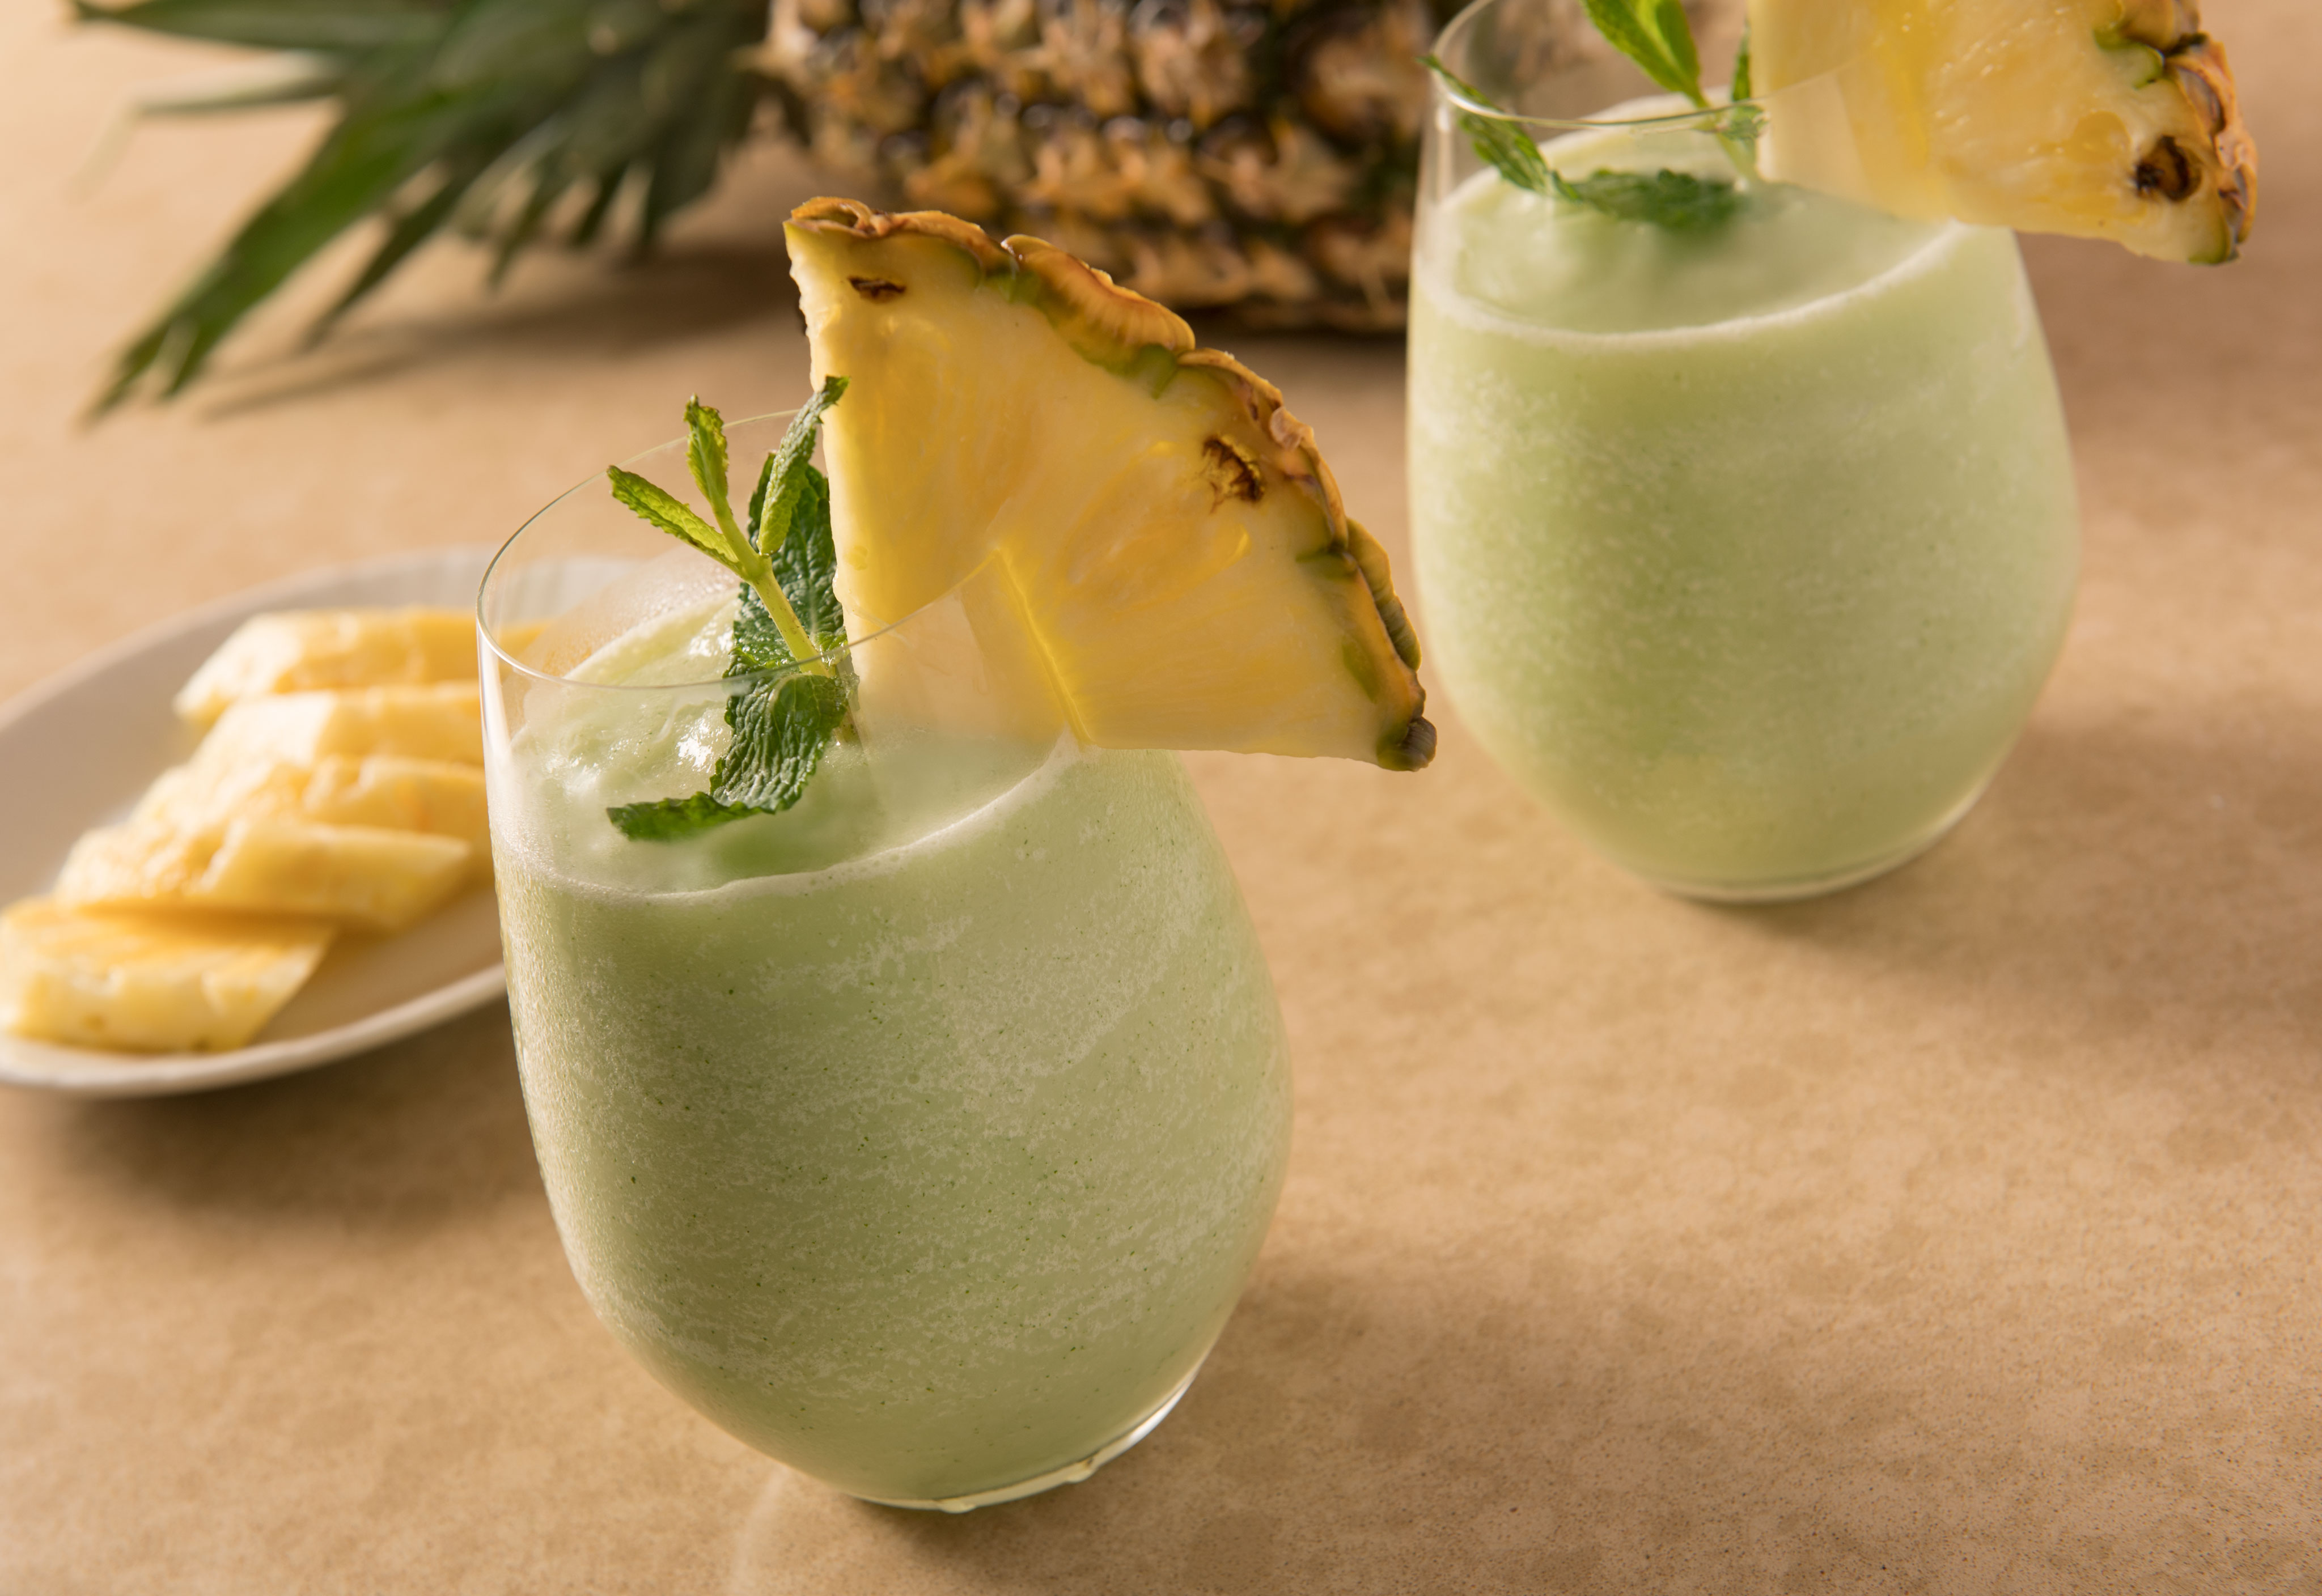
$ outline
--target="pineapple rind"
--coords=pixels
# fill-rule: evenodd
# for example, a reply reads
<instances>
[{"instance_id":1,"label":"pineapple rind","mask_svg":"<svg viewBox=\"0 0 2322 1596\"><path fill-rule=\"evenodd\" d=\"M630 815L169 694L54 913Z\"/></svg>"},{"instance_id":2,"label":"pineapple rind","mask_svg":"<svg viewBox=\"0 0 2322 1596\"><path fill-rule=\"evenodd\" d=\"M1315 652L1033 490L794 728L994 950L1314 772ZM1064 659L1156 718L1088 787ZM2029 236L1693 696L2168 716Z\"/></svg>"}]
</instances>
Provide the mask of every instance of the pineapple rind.
<instances>
[{"instance_id":1,"label":"pineapple rind","mask_svg":"<svg viewBox=\"0 0 2322 1596\"><path fill-rule=\"evenodd\" d=\"M189 917L80 910L45 898L18 902L0 916L0 1026L21 1035L80 1046L160 1053L226 1050L243 1046L288 1002L317 965L334 933L328 924L278 918Z\"/></svg>"},{"instance_id":2,"label":"pineapple rind","mask_svg":"<svg viewBox=\"0 0 2322 1596\"><path fill-rule=\"evenodd\" d=\"M785 110L801 141L833 169L877 169L911 201L985 223L996 235L1028 228L1143 294L1181 310L1229 307L1248 323L1376 331L1403 325L1410 213L1430 80L1418 61L1457 0L1370 0L1355 6L1302 0L774 0L760 68L783 86Z\"/></svg>"},{"instance_id":3,"label":"pineapple rind","mask_svg":"<svg viewBox=\"0 0 2322 1596\"><path fill-rule=\"evenodd\" d=\"M2011 0L1750 0L1753 80L1771 119L1763 154L1767 174L1908 215L2107 239L2153 258L2211 264L2233 259L2253 226L2256 152L2240 120L2223 49L2203 33L2190 0L2061 0L2028 7Z\"/></svg>"},{"instance_id":4,"label":"pineapple rind","mask_svg":"<svg viewBox=\"0 0 2322 1596\"><path fill-rule=\"evenodd\" d=\"M789 235L818 369L858 379L827 424L843 594L855 615L889 623L938 597L996 555L1038 638L1067 717L1083 740L1101 746L1198 748L1341 755L1415 769L1431 750L1409 627L1375 543L1346 519L1334 478L1276 389L1228 355L1196 348L1182 320L1036 240L994 244L955 218L882 214L854 201L816 200L794 212Z\"/></svg>"}]
</instances>

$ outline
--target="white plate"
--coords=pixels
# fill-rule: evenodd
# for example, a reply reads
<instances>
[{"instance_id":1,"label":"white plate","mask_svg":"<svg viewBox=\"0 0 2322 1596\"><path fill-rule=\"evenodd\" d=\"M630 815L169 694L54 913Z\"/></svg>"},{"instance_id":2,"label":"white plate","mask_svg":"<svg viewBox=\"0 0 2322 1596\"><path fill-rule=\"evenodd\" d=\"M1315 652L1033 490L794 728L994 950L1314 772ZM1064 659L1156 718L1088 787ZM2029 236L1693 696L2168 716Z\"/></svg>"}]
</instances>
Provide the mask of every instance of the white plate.
<instances>
[{"instance_id":1,"label":"white plate","mask_svg":"<svg viewBox=\"0 0 2322 1596\"><path fill-rule=\"evenodd\" d=\"M492 550L475 547L400 556L291 578L204 607L137 634L53 677L0 710L0 904L46 891L78 834L124 813L161 770L185 760L197 741L170 707L176 689L242 620L269 609L413 604L471 607ZM505 990L494 902L488 889L470 892L411 932L389 938L341 938L310 980L250 1047L214 1053L138 1054L64 1046L0 1034L0 1081L90 1096L150 1096L207 1089L288 1073L381 1045L499 999Z\"/></svg>"}]
</instances>

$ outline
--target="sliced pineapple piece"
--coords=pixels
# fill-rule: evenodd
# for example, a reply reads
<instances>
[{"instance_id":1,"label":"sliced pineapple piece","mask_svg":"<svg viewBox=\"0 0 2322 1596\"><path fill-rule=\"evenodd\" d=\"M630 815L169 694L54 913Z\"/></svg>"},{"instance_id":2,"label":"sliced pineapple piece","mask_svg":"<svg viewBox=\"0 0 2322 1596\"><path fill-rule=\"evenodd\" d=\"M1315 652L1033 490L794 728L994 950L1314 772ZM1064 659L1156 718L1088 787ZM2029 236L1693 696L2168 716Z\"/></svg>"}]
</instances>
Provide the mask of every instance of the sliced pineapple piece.
<instances>
[{"instance_id":1,"label":"sliced pineapple piece","mask_svg":"<svg viewBox=\"0 0 2322 1596\"><path fill-rule=\"evenodd\" d=\"M447 836L467 844L478 863L488 867L489 855L483 774L478 767L448 762L384 755L360 758L332 754L320 762L298 795L298 812L321 824L370 826Z\"/></svg>"},{"instance_id":2,"label":"sliced pineapple piece","mask_svg":"<svg viewBox=\"0 0 2322 1596\"><path fill-rule=\"evenodd\" d=\"M229 826L200 878L186 892L186 901L196 906L256 913L310 915L382 933L401 931L449 900L475 874L474 849L455 838L362 825L334 825L278 818L238 819Z\"/></svg>"},{"instance_id":3,"label":"sliced pineapple piece","mask_svg":"<svg viewBox=\"0 0 2322 1596\"><path fill-rule=\"evenodd\" d=\"M18 902L0 916L0 1024L18 1034L82 1046L156 1052L233 1049L246 1044L310 976L334 935L331 926L312 921L233 917L191 917L76 909L46 898Z\"/></svg>"},{"instance_id":4,"label":"sliced pineapple piece","mask_svg":"<svg viewBox=\"0 0 2322 1596\"><path fill-rule=\"evenodd\" d=\"M221 909L253 914L313 916L382 933L400 930L439 906L481 873L474 848L460 838L364 825L324 825L286 816L250 816L194 833L140 821L85 834L68 857L54 892L66 906L96 909Z\"/></svg>"},{"instance_id":5,"label":"sliced pineapple piece","mask_svg":"<svg viewBox=\"0 0 2322 1596\"><path fill-rule=\"evenodd\" d=\"M133 810L129 824L193 834L216 831L239 814L296 814L311 773L307 766L285 760L253 757L213 743L206 743L187 764L171 768L157 777Z\"/></svg>"},{"instance_id":6,"label":"sliced pineapple piece","mask_svg":"<svg viewBox=\"0 0 2322 1596\"><path fill-rule=\"evenodd\" d=\"M932 212L889 216L851 201L821 199L794 211L787 231L818 381L839 374L853 385L827 424L840 592L855 634L916 611L978 571L997 571L1044 658L1046 679L1081 740L1099 746L1198 748L1350 756L1403 770L1426 765L1435 743L1415 670L1420 652L1377 543L1344 513L1334 478L1275 388L1226 354L1198 349L1184 321L1042 242L1017 237L997 246L973 225Z\"/></svg>"},{"instance_id":7,"label":"sliced pineapple piece","mask_svg":"<svg viewBox=\"0 0 2322 1596\"><path fill-rule=\"evenodd\" d=\"M1770 114L1764 157L1768 175L1906 214L2113 240L2143 255L2201 263L2230 260L2250 232L2255 205L2256 152L2237 113L2234 85L2222 47L2202 32L2193 0L1749 0L1753 87Z\"/></svg>"},{"instance_id":8,"label":"sliced pineapple piece","mask_svg":"<svg viewBox=\"0 0 2322 1596\"><path fill-rule=\"evenodd\" d=\"M223 834L223 826L184 829L166 818L133 818L121 825L94 828L78 838L66 859L55 889L57 899L66 906L126 909L142 907L183 906L215 855Z\"/></svg>"},{"instance_id":9,"label":"sliced pineapple piece","mask_svg":"<svg viewBox=\"0 0 2322 1596\"><path fill-rule=\"evenodd\" d=\"M224 713L196 757L223 766L290 766L312 770L329 755L387 755L480 765L483 752L477 686L471 682L294 693L241 700Z\"/></svg>"},{"instance_id":10,"label":"sliced pineapple piece","mask_svg":"<svg viewBox=\"0 0 2322 1596\"><path fill-rule=\"evenodd\" d=\"M473 680L478 670L473 616L464 609L411 608L288 611L261 614L242 624L190 678L175 698L178 714L197 725L208 726L231 705L243 698L323 689Z\"/></svg>"}]
</instances>

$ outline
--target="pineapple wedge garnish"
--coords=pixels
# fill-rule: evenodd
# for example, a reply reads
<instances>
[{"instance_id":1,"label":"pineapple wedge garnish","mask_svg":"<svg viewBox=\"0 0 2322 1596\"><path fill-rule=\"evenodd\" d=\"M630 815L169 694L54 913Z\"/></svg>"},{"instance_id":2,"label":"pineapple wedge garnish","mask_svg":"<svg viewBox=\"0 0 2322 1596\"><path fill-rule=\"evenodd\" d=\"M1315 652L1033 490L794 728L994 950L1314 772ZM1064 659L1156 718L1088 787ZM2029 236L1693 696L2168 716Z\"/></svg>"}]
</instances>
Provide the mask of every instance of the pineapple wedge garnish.
<instances>
[{"instance_id":1,"label":"pineapple wedge garnish","mask_svg":"<svg viewBox=\"0 0 2322 1596\"><path fill-rule=\"evenodd\" d=\"M1346 513L1311 432L1283 406L1280 392L1228 355L1198 348L1182 319L1039 240L992 241L972 224L932 212L888 216L854 201L822 199L794 211L785 233L808 324L816 382L844 376L852 385L827 423L833 523L850 629L899 620L981 570L996 571L1042 656L1024 691L1059 696L1061 714L1082 741L1096 746L1230 750L1348 756L1404 770L1426 765L1435 746L1415 669L1420 652L1378 544Z\"/></svg>"},{"instance_id":2,"label":"pineapple wedge garnish","mask_svg":"<svg viewBox=\"0 0 2322 1596\"><path fill-rule=\"evenodd\" d=\"M2232 260L2250 231L2255 205L2256 151L2238 115L2234 84L2222 48L2203 32L2192 0L1749 0L1753 95L1770 113L1763 162L1769 176L1865 202L1895 214L2112 240L2147 257L2211 263Z\"/></svg>"},{"instance_id":3,"label":"pineapple wedge garnish","mask_svg":"<svg viewBox=\"0 0 2322 1596\"><path fill-rule=\"evenodd\" d=\"M252 617L234 632L187 681L174 699L178 714L196 725L209 726L233 703L251 698L316 689L471 680L478 671L473 616L463 610L413 607L396 609L278 611Z\"/></svg>"},{"instance_id":4,"label":"pineapple wedge garnish","mask_svg":"<svg viewBox=\"0 0 2322 1596\"><path fill-rule=\"evenodd\" d=\"M242 1047L285 1005L318 963L334 933L328 925L291 919L198 917L74 909L45 898L19 901L0 916L0 1026L18 1034L81 1046L167 1053Z\"/></svg>"}]
</instances>

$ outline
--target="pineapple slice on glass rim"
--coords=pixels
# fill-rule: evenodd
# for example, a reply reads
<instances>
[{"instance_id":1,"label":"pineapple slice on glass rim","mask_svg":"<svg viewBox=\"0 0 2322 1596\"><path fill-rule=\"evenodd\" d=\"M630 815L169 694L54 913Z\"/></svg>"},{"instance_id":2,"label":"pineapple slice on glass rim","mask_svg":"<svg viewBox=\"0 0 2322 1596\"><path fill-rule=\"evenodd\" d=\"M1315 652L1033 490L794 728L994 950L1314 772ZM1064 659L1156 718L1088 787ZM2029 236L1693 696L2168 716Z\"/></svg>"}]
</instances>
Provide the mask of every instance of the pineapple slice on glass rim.
<instances>
[{"instance_id":1,"label":"pineapple slice on glass rim","mask_svg":"<svg viewBox=\"0 0 2322 1596\"><path fill-rule=\"evenodd\" d=\"M854 634L910 616L980 571L996 579L1038 660L1023 673L1027 724L1052 708L1083 743L1111 748L1208 749L1348 757L1402 771L1426 766L1436 743L1416 670L1421 651L1377 543L1345 513L1333 475L1276 388L1225 353L1200 349L1182 319L1045 242L1019 236L996 244L975 225L933 211L889 215L850 199L816 199L792 212L786 231L818 385L836 375L851 384L826 423L838 592Z\"/></svg>"},{"instance_id":2,"label":"pineapple slice on glass rim","mask_svg":"<svg viewBox=\"0 0 2322 1596\"><path fill-rule=\"evenodd\" d=\"M1748 0L1751 96L1769 114L1762 167L1768 176L1906 215L2110 240L2147 257L2206 264L2232 260L2251 232L2256 198L2256 151L2241 119L2224 49L2201 30L2195 0Z\"/></svg>"}]
</instances>

